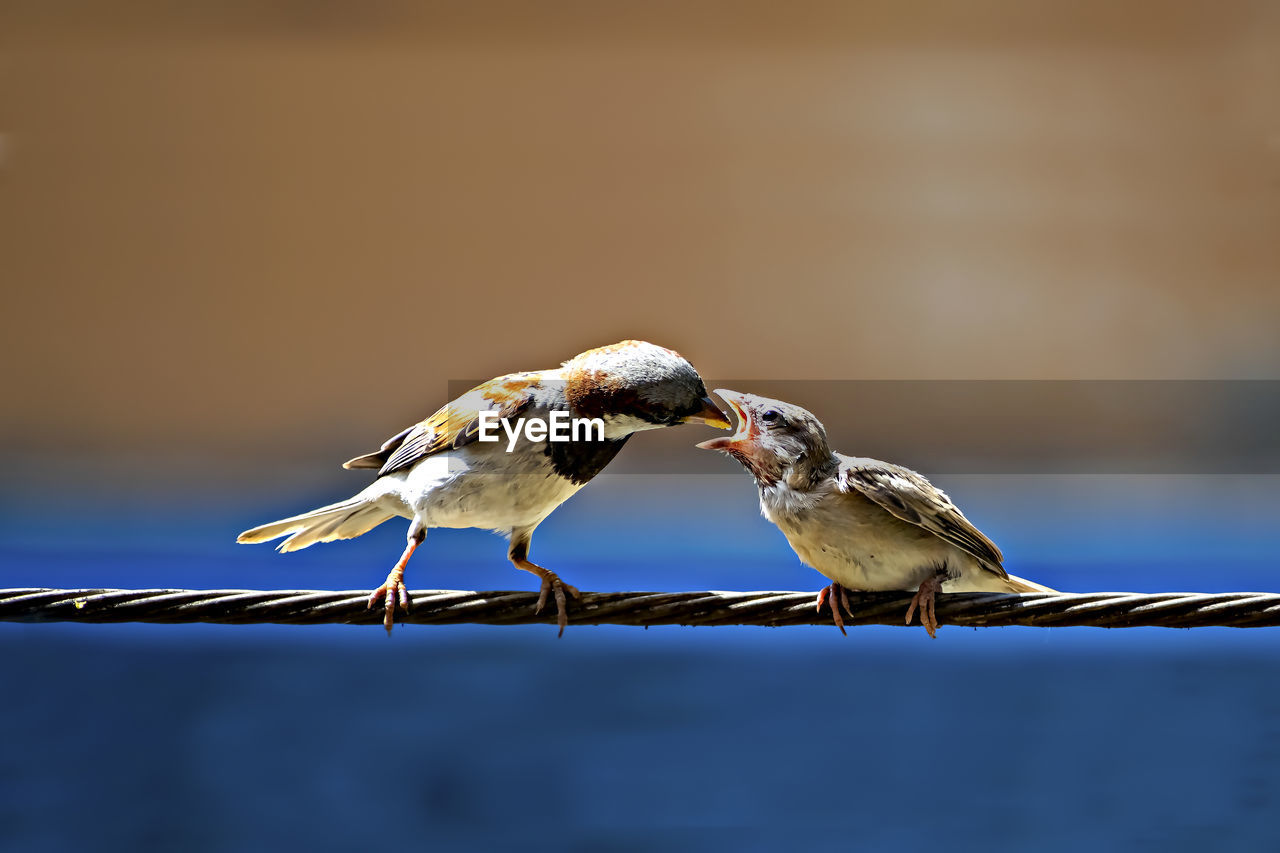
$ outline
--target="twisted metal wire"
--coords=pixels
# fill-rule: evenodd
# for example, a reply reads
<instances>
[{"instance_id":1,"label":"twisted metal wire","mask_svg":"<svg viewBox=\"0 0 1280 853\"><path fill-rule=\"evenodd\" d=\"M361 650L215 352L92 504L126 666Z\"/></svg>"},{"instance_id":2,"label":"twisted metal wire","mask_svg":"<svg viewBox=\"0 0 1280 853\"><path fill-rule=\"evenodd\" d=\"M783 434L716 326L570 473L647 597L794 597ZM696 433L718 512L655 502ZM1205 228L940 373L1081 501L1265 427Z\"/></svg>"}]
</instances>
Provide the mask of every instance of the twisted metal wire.
<instances>
[{"instance_id":1,"label":"twisted metal wire","mask_svg":"<svg viewBox=\"0 0 1280 853\"><path fill-rule=\"evenodd\" d=\"M381 624L382 608L367 609L367 591L119 589L19 589L0 589L0 621L37 622L57 621L252 624ZM1280 594L1255 592L1211 593L1168 592L1151 594L1102 592L1078 594L955 593L938 595L936 609L939 623L970 627L1025 626L1056 627L1267 627L1280 625ZM583 593L569 604L568 617L570 624L671 625L708 626L727 625L787 626L832 624L830 611L817 612L814 592L734 591ZM396 615L399 622L415 624L472 623L506 625L555 622L554 606L535 614L536 593L515 591L420 590L412 593L412 609ZM903 625L911 592L862 592L848 594L852 613L844 617L847 625Z\"/></svg>"}]
</instances>

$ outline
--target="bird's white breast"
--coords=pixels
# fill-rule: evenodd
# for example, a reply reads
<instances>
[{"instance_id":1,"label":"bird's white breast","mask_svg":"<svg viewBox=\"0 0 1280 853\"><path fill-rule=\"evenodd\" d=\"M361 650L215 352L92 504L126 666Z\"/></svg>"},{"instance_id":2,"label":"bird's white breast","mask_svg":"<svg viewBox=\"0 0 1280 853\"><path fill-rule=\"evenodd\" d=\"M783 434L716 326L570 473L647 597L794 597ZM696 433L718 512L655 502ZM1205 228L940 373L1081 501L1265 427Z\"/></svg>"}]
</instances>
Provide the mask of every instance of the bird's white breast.
<instances>
[{"instance_id":1,"label":"bird's white breast","mask_svg":"<svg viewBox=\"0 0 1280 853\"><path fill-rule=\"evenodd\" d=\"M385 490L378 502L398 515L421 518L427 527L465 528L474 527L505 531L515 528L536 525L581 487L556 474L541 447L522 442L509 454L502 443L474 443L426 457L410 468L381 478Z\"/></svg>"},{"instance_id":2,"label":"bird's white breast","mask_svg":"<svg viewBox=\"0 0 1280 853\"><path fill-rule=\"evenodd\" d=\"M986 589L988 575L999 590L1004 588L993 573L981 568L970 555L920 527L900 520L866 498L840 491L831 480L802 493L782 483L760 490L762 514L780 528L801 560L827 577L850 589L871 590L915 589L945 561L954 578L943 586L948 591Z\"/></svg>"}]
</instances>

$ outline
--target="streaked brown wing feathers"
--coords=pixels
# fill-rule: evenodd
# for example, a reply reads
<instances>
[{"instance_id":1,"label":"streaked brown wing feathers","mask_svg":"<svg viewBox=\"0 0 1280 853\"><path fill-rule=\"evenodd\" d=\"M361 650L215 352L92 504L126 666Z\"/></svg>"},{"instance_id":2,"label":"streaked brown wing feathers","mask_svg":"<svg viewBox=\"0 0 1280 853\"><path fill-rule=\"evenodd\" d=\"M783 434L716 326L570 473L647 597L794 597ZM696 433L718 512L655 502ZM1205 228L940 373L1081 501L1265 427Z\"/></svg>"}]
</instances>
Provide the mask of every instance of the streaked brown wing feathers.
<instances>
[{"instance_id":1,"label":"streaked brown wing feathers","mask_svg":"<svg viewBox=\"0 0 1280 853\"><path fill-rule=\"evenodd\" d=\"M408 428L384 443L380 451L355 458L343 466L350 468L366 468L379 467L379 475L384 475L408 468L422 459L446 449L461 447L476 440L479 428L478 412L494 411L502 418L515 417L532 403L532 392L542 379L542 373L523 373L499 377L478 386L443 407L424 420Z\"/></svg>"},{"instance_id":2,"label":"streaked brown wing feathers","mask_svg":"<svg viewBox=\"0 0 1280 853\"><path fill-rule=\"evenodd\" d=\"M417 426L407 428L385 442L378 451L356 457L344 463L343 467L347 469L380 469L395 450L402 444L405 439Z\"/></svg>"},{"instance_id":3,"label":"streaked brown wing feathers","mask_svg":"<svg viewBox=\"0 0 1280 853\"><path fill-rule=\"evenodd\" d=\"M899 519L923 528L967 552L1001 575L1006 575L1002 567L1003 556L999 549L965 517L944 492L934 486L923 476L907 468L873 460L845 459L841 466L840 481L843 490L860 494L874 502Z\"/></svg>"}]
</instances>

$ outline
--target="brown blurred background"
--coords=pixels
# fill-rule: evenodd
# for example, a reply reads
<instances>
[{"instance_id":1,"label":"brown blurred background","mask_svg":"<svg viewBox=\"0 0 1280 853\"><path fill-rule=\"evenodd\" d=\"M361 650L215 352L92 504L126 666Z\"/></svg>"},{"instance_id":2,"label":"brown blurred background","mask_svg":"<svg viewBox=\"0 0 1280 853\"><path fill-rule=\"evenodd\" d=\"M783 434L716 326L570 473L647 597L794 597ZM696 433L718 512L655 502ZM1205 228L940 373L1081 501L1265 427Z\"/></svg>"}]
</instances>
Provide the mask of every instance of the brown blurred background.
<instances>
[{"instance_id":1,"label":"brown blurred background","mask_svg":"<svg viewBox=\"0 0 1280 853\"><path fill-rule=\"evenodd\" d=\"M375 3L6 3L0 11L0 242L5 294L1 439L10 452L131 452L162 446L254 455L299 446L344 458L444 403L449 380L553 365L587 347L636 336L681 349L706 376L772 379L1017 378L1276 378L1280 355L1280 5L1273 2L1032 3L1008 0L853 3Z\"/></svg>"}]
</instances>

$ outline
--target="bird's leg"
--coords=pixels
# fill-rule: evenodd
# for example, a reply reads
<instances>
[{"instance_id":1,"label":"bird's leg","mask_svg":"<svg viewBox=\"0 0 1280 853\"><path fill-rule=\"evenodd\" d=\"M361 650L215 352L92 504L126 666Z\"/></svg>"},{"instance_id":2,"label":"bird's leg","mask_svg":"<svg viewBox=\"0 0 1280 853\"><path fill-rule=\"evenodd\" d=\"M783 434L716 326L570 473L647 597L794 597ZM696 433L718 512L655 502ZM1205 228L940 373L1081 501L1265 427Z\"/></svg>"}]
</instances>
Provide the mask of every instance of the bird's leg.
<instances>
[{"instance_id":1,"label":"bird's leg","mask_svg":"<svg viewBox=\"0 0 1280 853\"><path fill-rule=\"evenodd\" d=\"M530 540L531 530L513 531L508 557L517 568L533 573L541 579L540 595L534 613L540 613L546 605L549 592L554 599L557 609L558 636L562 636L567 623L566 595L577 598L580 592L574 587L565 583L553 572L531 562L527 557Z\"/></svg>"},{"instance_id":2,"label":"bird's leg","mask_svg":"<svg viewBox=\"0 0 1280 853\"><path fill-rule=\"evenodd\" d=\"M934 574L923 581L911 602L906 617L905 624L910 625L915 611L919 606L920 621L931 638L936 638L936 632L939 626L936 615L936 595L941 589L943 582L949 577L945 564Z\"/></svg>"},{"instance_id":3,"label":"bird's leg","mask_svg":"<svg viewBox=\"0 0 1280 853\"><path fill-rule=\"evenodd\" d=\"M843 635L847 636L842 614L842 608L853 614L848 601L846 588L835 582L819 591L816 601L816 610L820 613L825 603L829 601L834 623L841 631Z\"/></svg>"},{"instance_id":4,"label":"bird's leg","mask_svg":"<svg viewBox=\"0 0 1280 853\"><path fill-rule=\"evenodd\" d=\"M411 523L407 536L406 548L382 585L373 591L369 598L367 607L372 608L380 596L384 601L384 626L389 635L392 630L397 599L402 609L408 613L410 606L410 600L403 579L406 564L416 549L425 539L426 531L420 521L415 520Z\"/></svg>"}]
</instances>

